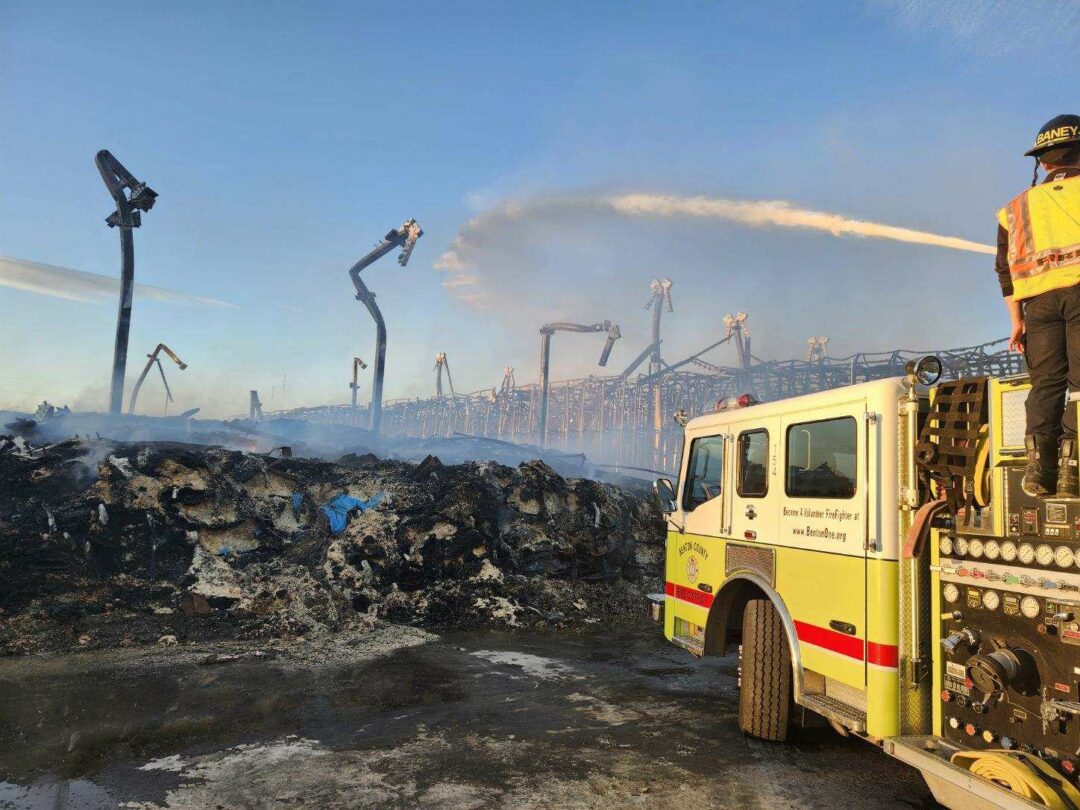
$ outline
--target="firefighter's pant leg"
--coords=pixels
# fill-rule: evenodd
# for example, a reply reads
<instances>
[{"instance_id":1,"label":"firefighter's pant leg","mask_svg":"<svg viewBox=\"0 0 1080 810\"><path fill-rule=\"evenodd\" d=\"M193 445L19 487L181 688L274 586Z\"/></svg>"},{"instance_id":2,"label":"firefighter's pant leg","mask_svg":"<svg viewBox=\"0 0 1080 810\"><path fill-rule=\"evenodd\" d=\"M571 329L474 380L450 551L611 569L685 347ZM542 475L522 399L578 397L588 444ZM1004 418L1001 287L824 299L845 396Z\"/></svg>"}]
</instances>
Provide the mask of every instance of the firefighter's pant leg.
<instances>
[{"instance_id":1,"label":"firefighter's pant leg","mask_svg":"<svg viewBox=\"0 0 1080 810\"><path fill-rule=\"evenodd\" d=\"M1077 420L1075 407L1065 408L1065 391L1080 390L1080 286L1047 292L1029 300L1024 309L1026 344L1026 354L1032 385L1027 401L1027 434L1039 436L1075 438L1077 434Z\"/></svg>"}]
</instances>

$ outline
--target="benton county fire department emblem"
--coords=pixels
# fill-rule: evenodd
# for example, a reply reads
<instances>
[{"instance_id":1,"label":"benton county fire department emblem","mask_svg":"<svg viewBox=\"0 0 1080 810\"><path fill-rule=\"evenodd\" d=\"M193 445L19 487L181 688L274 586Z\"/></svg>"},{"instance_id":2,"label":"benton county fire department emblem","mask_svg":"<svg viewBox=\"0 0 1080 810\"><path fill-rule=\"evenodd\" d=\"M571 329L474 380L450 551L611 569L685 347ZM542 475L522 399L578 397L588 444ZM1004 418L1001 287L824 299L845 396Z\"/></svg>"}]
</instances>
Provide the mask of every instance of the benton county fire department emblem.
<instances>
[{"instance_id":1,"label":"benton county fire department emblem","mask_svg":"<svg viewBox=\"0 0 1080 810\"><path fill-rule=\"evenodd\" d=\"M696 582L699 571L696 557L690 556L686 565L686 573L688 581L692 584Z\"/></svg>"}]
</instances>

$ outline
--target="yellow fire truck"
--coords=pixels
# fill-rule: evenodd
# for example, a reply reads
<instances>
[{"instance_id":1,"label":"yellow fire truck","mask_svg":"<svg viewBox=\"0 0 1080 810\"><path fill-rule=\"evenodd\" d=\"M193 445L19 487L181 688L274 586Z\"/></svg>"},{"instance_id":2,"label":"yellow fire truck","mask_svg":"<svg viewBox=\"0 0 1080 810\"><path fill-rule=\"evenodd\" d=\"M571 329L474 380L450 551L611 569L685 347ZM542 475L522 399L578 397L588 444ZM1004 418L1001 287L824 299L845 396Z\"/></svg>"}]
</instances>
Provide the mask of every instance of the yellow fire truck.
<instances>
[{"instance_id":1,"label":"yellow fire truck","mask_svg":"<svg viewBox=\"0 0 1080 810\"><path fill-rule=\"evenodd\" d=\"M740 699L738 722L746 734L782 742L794 723L823 718L841 733L860 736L920 770L937 800L948 807L1080 807L1077 778L1080 767L1080 501L1032 499L1021 491L1026 377L938 382L942 364L931 356L910 366L906 375L761 405L745 397L719 402L716 412L687 421L678 485L661 478L655 485L668 519L665 594L654 597L654 616L662 619L666 638L696 656L719 655L739 644Z\"/></svg>"}]
</instances>

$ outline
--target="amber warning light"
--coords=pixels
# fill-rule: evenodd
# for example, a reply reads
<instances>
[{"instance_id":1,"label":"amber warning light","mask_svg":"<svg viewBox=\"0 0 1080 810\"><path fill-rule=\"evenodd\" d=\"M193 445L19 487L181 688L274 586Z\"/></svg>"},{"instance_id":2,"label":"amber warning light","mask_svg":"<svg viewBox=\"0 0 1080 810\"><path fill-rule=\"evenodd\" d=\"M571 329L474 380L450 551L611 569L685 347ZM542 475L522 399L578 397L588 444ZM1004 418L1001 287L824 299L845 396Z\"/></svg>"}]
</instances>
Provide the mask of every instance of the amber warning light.
<instances>
[{"instance_id":1,"label":"amber warning light","mask_svg":"<svg viewBox=\"0 0 1080 810\"><path fill-rule=\"evenodd\" d=\"M733 396L724 398L717 400L714 409L715 412L731 409L747 407L759 403L749 394L744 394L737 397Z\"/></svg>"}]
</instances>

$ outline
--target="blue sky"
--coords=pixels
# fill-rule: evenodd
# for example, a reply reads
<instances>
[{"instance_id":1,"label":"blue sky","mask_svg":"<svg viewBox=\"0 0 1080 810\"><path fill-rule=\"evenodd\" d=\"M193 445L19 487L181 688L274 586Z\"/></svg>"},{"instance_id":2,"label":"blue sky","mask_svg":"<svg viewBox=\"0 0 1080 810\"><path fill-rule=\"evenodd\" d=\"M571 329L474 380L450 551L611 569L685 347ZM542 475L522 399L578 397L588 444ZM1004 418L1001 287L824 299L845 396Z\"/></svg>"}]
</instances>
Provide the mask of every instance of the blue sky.
<instances>
[{"instance_id":1,"label":"blue sky","mask_svg":"<svg viewBox=\"0 0 1080 810\"><path fill-rule=\"evenodd\" d=\"M807 335L829 334L833 353L962 345L1004 336L1006 321L988 257L938 248L730 224L578 217L523 225L493 236L492 262L499 262L498 306L476 311L449 294L433 265L469 218L502 201L600 189L771 200L991 243L995 209L1027 184L1032 166L1021 156L1041 122L1080 103L1056 88L1078 76L1076 3L989 2L544 3L197 3L114 6L7 1L0 16L0 255L118 276L118 237L102 223L111 203L92 163L96 150L106 147L161 195L136 236L137 278L144 283L231 302L240 309L136 299L128 384L155 343L165 340L191 367L168 371L181 407L222 415L243 412L250 387L276 407L287 375L287 406L347 400L350 357L373 355L373 327L352 293L346 270L386 231L415 216L426 230L406 270L387 257L364 273L389 323L388 397L432 394L434 354L446 351L459 389L496 385L508 363L523 383L536 377L537 327L545 320L617 320L624 334L610 365L620 368L642 348L648 328L648 281L658 274L673 278L676 312L665 332L669 361L715 340L725 312L749 311L757 355L779 359L803 354ZM70 301L0 286L0 407L26 407L44 398L83 407L105 406L116 306ZM552 365L555 377L592 372L601 340L559 336ZM150 382L143 405L158 408L161 384Z\"/></svg>"}]
</instances>

